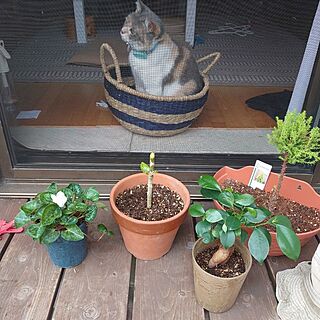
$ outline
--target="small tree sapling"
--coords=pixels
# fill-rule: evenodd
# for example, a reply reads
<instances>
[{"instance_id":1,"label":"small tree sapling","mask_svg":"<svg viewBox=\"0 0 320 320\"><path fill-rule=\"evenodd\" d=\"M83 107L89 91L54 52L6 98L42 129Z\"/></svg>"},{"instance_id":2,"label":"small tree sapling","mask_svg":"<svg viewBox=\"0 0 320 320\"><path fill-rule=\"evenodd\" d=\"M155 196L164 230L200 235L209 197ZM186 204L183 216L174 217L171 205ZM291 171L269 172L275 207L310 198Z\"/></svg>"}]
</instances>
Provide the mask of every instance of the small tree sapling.
<instances>
[{"instance_id":1,"label":"small tree sapling","mask_svg":"<svg viewBox=\"0 0 320 320\"><path fill-rule=\"evenodd\" d=\"M153 181L153 177L156 172L154 169L155 163L155 154L152 152L151 151L149 158L149 165L143 162L140 163L140 168L143 173L147 174L148 178L147 187L147 208L150 209L152 205L152 197Z\"/></svg>"},{"instance_id":2,"label":"small tree sapling","mask_svg":"<svg viewBox=\"0 0 320 320\"><path fill-rule=\"evenodd\" d=\"M272 192L269 203L269 210L273 210L276 200L278 199L283 179L287 168L287 164L306 164L310 165L314 164L320 160L320 130L318 127L312 128L312 117L307 117L306 113L304 110L302 113L288 112L283 121L276 117L277 124L270 135L268 135L269 143L275 146L280 154L279 158L283 161L282 166L277 185Z\"/></svg>"},{"instance_id":3,"label":"small tree sapling","mask_svg":"<svg viewBox=\"0 0 320 320\"><path fill-rule=\"evenodd\" d=\"M219 210L213 208L206 210L199 204L192 204L189 209L190 216L202 219L195 226L196 233L201 238L204 243L209 243L214 242L219 248L213 255L209 262L209 268L226 263L234 251L234 245L236 238L239 238L243 244L248 238L248 233L242 228L244 227L253 229L248 241L248 246L251 254L260 264L264 261L268 255L271 242L271 237L269 231L264 227L268 225L275 227L277 243L284 254L291 259L296 260L300 254L300 241L292 229L290 221L286 216L279 216L271 217L271 212L264 208L256 206L253 195L236 193L230 188L222 189L213 176L206 175L200 177L198 182L201 187L201 193L204 197L218 201L225 210Z\"/></svg>"}]
</instances>

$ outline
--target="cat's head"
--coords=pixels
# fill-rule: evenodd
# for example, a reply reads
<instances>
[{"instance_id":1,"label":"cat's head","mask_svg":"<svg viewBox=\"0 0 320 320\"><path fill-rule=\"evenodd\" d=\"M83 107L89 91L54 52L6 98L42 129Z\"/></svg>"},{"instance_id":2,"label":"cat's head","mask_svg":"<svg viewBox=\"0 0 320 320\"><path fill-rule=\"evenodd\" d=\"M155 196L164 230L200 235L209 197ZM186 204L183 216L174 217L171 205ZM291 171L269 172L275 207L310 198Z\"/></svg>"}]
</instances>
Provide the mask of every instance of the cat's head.
<instances>
[{"instance_id":1,"label":"cat's head","mask_svg":"<svg viewBox=\"0 0 320 320\"><path fill-rule=\"evenodd\" d=\"M120 32L122 40L126 42L132 49L139 50L150 50L154 45L160 39L164 32L163 25L160 18L143 3L142 1L138 0L136 3L136 11L128 15Z\"/></svg>"}]
</instances>

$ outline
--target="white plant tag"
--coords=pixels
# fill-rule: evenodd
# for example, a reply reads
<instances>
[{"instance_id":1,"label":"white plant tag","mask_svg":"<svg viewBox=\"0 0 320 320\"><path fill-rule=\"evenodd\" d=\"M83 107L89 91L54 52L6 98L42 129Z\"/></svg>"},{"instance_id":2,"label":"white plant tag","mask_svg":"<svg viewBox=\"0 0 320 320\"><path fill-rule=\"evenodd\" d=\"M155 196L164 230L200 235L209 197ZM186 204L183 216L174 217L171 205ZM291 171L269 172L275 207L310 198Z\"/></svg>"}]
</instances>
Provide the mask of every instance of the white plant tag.
<instances>
[{"instance_id":1,"label":"white plant tag","mask_svg":"<svg viewBox=\"0 0 320 320\"><path fill-rule=\"evenodd\" d=\"M257 160L256 162L249 181L249 186L255 189L256 188L263 190L266 184L272 168L272 166L261 161Z\"/></svg>"}]
</instances>

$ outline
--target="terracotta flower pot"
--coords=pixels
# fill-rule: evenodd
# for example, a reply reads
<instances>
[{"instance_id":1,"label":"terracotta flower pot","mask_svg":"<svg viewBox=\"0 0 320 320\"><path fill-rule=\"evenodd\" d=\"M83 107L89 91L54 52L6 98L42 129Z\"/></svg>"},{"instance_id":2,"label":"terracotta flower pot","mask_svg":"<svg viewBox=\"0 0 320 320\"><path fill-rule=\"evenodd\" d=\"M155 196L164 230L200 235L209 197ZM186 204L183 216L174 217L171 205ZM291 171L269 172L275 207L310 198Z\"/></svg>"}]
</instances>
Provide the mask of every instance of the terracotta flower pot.
<instances>
[{"instance_id":1,"label":"terracotta flower pot","mask_svg":"<svg viewBox=\"0 0 320 320\"><path fill-rule=\"evenodd\" d=\"M240 252L245 264L246 269L244 273L238 276L231 278L223 278L212 275L203 270L198 264L195 259L198 253L213 245L211 244L204 244L201 239L200 239L195 242L192 252L192 256L194 279L195 293L198 303L204 308L211 312L220 313L229 310L235 302L242 286L252 266L252 258L250 253L246 246L242 244L237 240L235 243L235 248Z\"/></svg>"},{"instance_id":2,"label":"terracotta flower pot","mask_svg":"<svg viewBox=\"0 0 320 320\"><path fill-rule=\"evenodd\" d=\"M315 192L311 185L306 182L285 176L283 180L280 195L303 205L320 209L320 195ZM214 176L220 185L225 180L229 178L239 181L247 185L249 181L253 168L253 166L247 166L240 169L235 169L225 166L216 172ZM269 256L279 256L283 255L276 241L276 232L270 232L272 238ZM320 228L312 231L297 234L301 243L302 247L314 236L320 232ZM273 187L277 184L279 175L272 172L269 177L264 191L271 191ZM221 208L221 207L215 200L215 206Z\"/></svg>"},{"instance_id":3,"label":"terracotta flower pot","mask_svg":"<svg viewBox=\"0 0 320 320\"><path fill-rule=\"evenodd\" d=\"M152 260L160 258L169 251L179 228L185 219L190 202L190 195L188 190L179 180L167 175L158 173L154 176L153 183L163 185L178 193L184 202L184 207L181 212L174 216L165 220L157 221L141 221L127 216L116 207L115 202L118 194L139 184L147 184L147 175L143 173L139 173L127 177L119 181L112 189L110 195L110 203L113 216L118 224L126 247L129 252L133 254L136 258L144 260Z\"/></svg>"}]
</instances>

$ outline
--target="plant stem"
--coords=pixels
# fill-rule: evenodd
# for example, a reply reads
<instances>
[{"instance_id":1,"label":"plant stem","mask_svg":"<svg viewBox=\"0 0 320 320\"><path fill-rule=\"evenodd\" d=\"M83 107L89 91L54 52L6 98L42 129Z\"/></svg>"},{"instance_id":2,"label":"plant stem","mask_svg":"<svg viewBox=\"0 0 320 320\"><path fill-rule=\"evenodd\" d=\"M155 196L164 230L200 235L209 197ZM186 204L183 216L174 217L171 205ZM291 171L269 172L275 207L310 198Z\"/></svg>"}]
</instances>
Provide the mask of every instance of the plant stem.
<instances>
[{"instance_id":1,"label":"plant stem","mask_svg":"<svg viewBox=\"0 0 320 320\"><path fill-rule=\"evenodd\" d=\"M268 206L269 211L273 212L271 211L274 209L275 205L276 202L279 196L280 191L285 173L287 168L288 159L288 155L286 152L283 156L283 161L280 174L279 175L278 182L276 188L273 188L270 198Z\"/></svg>"},{"instance_id":2,"label":"plant stem","mask_svg":"<svg viewBox=\"0 0 320 320\"><path fill-rule=\"evenodd\" d=\"M153 179L155 160L155 155L152 151L150 154L150 161L149 166L150 170L148 174L148 178L147 193L147 208L149 208L150 210L152 203L152 195Z\"/></svg>"}]
</instances>

